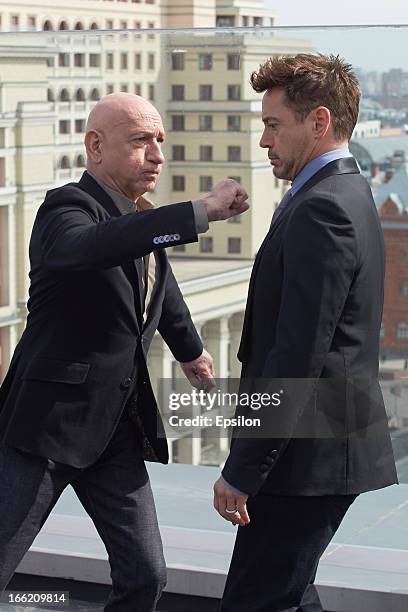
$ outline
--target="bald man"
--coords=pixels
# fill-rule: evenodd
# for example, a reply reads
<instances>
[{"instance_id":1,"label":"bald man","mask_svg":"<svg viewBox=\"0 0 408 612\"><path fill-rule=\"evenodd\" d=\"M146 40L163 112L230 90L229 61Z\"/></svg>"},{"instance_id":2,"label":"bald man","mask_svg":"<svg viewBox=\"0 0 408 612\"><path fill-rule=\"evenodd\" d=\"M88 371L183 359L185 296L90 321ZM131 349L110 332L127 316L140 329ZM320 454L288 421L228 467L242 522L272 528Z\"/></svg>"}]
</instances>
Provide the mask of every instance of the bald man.
<instances>
[{"instance_id":1,"label":"bald man","mask_svg":"<svg viewBox=\"0 0 408 612\"><path fill-rule=\"evenodd\" d=\"M165 136L159 112L142 97L122 93L106 96L91 110L86 131L87 168L80 181L49 191L36 216L30 244L31 280L27 324L0 390L0 590L4 589L65 487L71 484L102 538L108 552L113 588L105 608L106 612L153 612L165 582L165 565L150 484L144 459L168 463L168 449L146 366L146 355L157 328L193 385L210 384L214 373L211 359L198 336L167 259L164 248L197 241L198 233L208 230L208 222L225 219L247 210L247 194L234 180L221 181L206 198L155 208L142 196L155 188L164 160L161 148Z\"/></svg>"}]
</instances>

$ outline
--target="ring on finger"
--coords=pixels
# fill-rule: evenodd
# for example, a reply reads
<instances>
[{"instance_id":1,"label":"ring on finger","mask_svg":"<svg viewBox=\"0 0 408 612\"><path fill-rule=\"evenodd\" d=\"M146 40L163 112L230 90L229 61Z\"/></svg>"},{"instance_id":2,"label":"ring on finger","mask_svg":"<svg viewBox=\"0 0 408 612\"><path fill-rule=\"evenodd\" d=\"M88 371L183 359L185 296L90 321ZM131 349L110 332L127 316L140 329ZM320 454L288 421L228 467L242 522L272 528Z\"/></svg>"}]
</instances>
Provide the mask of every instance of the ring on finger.
<instances>
[{"instance_id":1,"label":"ring on finger","mask_svg":"<svg viewBox=\"0 0 408 612\"><path fill-rule=\"evenodd\" d=\"M237 513L237 509L231 510L230 510L226 508L225 511L225 512L229 514L233 514Z\"/></svg>"}]
</instances>

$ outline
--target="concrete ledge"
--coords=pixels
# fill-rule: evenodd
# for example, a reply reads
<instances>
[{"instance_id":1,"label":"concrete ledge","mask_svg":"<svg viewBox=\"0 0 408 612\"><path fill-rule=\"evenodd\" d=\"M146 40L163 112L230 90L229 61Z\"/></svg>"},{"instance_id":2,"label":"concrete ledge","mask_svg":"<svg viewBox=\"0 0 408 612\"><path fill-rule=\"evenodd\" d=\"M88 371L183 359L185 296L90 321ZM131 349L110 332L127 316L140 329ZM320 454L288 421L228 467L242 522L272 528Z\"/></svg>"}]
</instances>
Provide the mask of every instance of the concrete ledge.
<instances>
[{"instance_id":1,"label":"concrete ledge","mask_svg":"<svg viewBox=\"0 0 408 612\"><path fill-rule=\"evenodd\" d=\"M325 609L334 612L385 612L405 612L408 608L408 545L406 528L408 516L408 485L399 485L360 496L347 514L333 542L325 552L321 561L316 581ZM173 464L168 466L150 465L149 469L155 497L168 571L167 592L218 599L222 594L235 538L235 528L221 519L212 509L212 484L220 473L217 468ZM19 573L77 580L98 584L110 584L110 570L105 549L92 522L69 487L64 493L18 569Z\"/></svg>"}]
</instances>

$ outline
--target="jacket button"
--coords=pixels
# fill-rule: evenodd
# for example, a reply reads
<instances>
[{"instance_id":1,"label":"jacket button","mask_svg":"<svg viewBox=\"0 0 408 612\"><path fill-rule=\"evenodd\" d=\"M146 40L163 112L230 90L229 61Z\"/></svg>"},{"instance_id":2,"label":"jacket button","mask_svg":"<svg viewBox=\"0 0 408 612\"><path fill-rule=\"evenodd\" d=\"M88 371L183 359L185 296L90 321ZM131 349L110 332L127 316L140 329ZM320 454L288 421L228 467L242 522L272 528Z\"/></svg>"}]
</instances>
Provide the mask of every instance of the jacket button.
<instances>
[{"instance_id":1,"label":"jacket button","mask_svg":"<svg viewBox=\"0 0 408 612\"><path fill-rule=\"evenodd\" d=\"M269 466L273 464L275 460L273 457L267 456L265 459L266 462Z\"/></svg>"},{"instance_id":2,"label":"jacket button","mask_svg":"<svg viewBox=\"0 0 408 612\"><path fill-rule=\"evenodd\" d=\"M125 388L129 388L132 384L133 383L133 379L129 377L126 377L121 384L122 387Z\"/></svg>"},{"instance_id":3,"label":"jacket button","mask_svg":"<svg viewBox=\"0 0 408 612\"><path fill-rule=\"evenodd\" d=\"M265 472L268 471L270 466L265 463L264 463L260 465L260 470L261 472Z\"/></svg>"},{"instance_id":4,"label":"jacket button","mask_svg":"<svg viewBox=\"0 0 408 612\"><path fill-rule=\"evenodd\" d=\"M279 451L275 449L273 450L272 450L268 453L270 457L276 458L277 455Z\"/></svg>"}]
</instances>

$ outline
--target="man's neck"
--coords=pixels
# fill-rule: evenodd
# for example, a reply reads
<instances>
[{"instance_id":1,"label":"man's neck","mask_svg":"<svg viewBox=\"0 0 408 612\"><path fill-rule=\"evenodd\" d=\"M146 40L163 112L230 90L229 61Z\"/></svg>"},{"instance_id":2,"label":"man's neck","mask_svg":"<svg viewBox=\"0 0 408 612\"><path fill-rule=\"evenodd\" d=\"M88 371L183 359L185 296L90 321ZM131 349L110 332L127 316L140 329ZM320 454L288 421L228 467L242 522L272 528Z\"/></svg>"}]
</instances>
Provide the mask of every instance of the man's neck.
<instances>
[{"instance_id":1,"label":"man's neck","mask_svg":"<svg viewBox=\"0 0 408 612\"><path fill-rule=\"evenodd\" d=\"M111 181L109 177L99 175L95 170L87 167L86 169L89 174L95 179L103 184L106 188L111 190L115 192L121 196L121 197L125 198L130 202L136 207L138 199L142 196L139 195L135 197L131 197L126 193L121 190L113 181Z\"/></svg>"}]
</instances>

